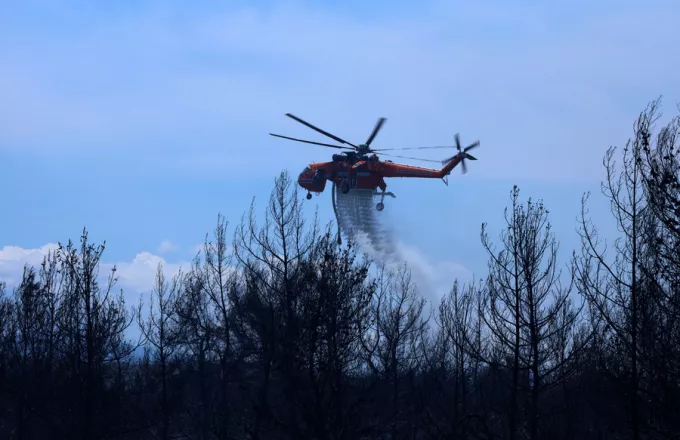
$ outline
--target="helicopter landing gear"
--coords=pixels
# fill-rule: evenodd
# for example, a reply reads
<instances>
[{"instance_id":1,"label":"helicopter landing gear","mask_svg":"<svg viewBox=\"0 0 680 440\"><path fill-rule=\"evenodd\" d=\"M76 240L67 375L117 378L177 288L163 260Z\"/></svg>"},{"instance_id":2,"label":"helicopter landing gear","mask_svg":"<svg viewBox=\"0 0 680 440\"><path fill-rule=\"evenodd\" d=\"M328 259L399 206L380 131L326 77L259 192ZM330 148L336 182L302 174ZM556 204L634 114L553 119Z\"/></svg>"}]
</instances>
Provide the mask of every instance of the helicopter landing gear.
<instances>
[{"instance_id":1,"label":"helicopter landing gear","mask_svg":"<svg viewBox=\"0 0 680 440\"><path fill-rule=\"evenodd\" d=\"M345 179L341 182L340 189L343 194L347 194L350 190L350 185L348 180L346 179Z\"/></svg>"},{"instance_id":2,"label":"helicopter landing gear","mask_svg":"<svg viewBox=\"0 0 680 440\"><path fill-rule=\"evenodd\" d=\"M392 198L396 198L396 196L391 192L385 192L385 190L381 190L383 191L378 193L377 188L372 195L380 195L381 197L380 201L376 206L376 210L381 212L384 208L384 197L387 196L391 196Z\"/></svg>"},{"instance_id":3,"label":"helicopter landing gear","mask_svg":"<svg viewBox=\"0 0 680 440\"><path fill-rule=\"evenodd\" d=\"M311 192L308 192L307 196L306 194L306 199L309 200L313 197L312 196Z\"/></svg>"}]
</instances>

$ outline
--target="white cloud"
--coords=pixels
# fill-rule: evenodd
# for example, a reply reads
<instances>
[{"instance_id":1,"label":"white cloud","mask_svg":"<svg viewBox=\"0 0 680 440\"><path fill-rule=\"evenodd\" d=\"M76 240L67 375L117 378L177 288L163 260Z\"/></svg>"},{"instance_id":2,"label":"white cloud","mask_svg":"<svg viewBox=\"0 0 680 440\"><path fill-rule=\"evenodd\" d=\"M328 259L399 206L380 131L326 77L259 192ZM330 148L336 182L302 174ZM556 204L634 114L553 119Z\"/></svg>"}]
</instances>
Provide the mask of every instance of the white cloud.
<instances>
[{"instance_id":1,"label":"white cloud","mask_svg":"<svg viewBox=\"0 0 680 440\"><path fill-rule=\"evenodd\" d=\"M169 263L162 257L146 252L142 252L137 254L131 262L121 262L115 263L119 286L125 290L129 290L136 293L146 293L152 290L157 269L158 264L162 262L164 275L169 281L181 269L190 267L189 262L179 263ZM103 263L101 273L108 272L113 268L114 263Z\"/></svg>"},{"instance_id":2,"label":"white cloud","mask_svg":"<svg viewBox=\"0 0 680 440\"><path fill-rule=\"evenodd\" d=\"M171 252L177 250L178 246L173 243L169 240L165 239L167 240L163 240L157 249L158 254L163 254Z\"/></svg>"},{"instance_id":3,"label":"white cloud","mask_svg":"<svg viewBox=\"0 0 680 440\"><path fill-rule=\"evenodd\" d=\"M53 243L49 243L39 248L27 249L17 246L5 246L0 249L0 281L4 281L10 286L16 285L21 282L24 266L27 264L38 267L49 252L58 248L58 244Z\"/></svg>"},{"instance_id":4,"label":"white cloud","mask_svg":"<svg viewBox=\"0 0 680 440\"><path fill-rule=\"evenodd\" d=\"M117 288L123 289L126 302L133 305L138 303L140 294L144 294L152 290L158 263L162 263L164 273L169 281L181 269L190 268L190 263L186 262L174 263L169 263L162 257L146 252L140 252L130 262L102 262L99 274L103 281L110 275L111 269L116 266L116 275L118 279ZM9 287L20 284L24 265L27 264L38 267L48 252L57 248L57 244L49 243L39 248L29 249L16 246L4 246L0 251L0 281L5 281Z\"/></svg>"}]
</instances>

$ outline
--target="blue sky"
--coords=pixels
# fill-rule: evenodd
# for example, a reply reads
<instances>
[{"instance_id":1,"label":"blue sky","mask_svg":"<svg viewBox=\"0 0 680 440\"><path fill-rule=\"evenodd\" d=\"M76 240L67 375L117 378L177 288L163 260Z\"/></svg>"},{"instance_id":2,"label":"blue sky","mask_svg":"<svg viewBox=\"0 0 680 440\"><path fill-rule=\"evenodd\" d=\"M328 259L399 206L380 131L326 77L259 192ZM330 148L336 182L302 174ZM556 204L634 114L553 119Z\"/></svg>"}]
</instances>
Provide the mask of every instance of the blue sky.
<instances>
[{"instance_id":1,"label":"blue sky","mask_svg":"<svg viewBox=\"0 0 680 440\"><path fill-rule=\"evenodd\" d=\"M156 261L165 261L170 272L189 260L221 211L234 227L254 196L261 206L267 199L275 176L284 168L296 176L308 162L327 160L334 151L272 138L268 131L319 141L321 136L283 116L289 111L349 140L363 141L380 115L389 119L373 145L379 149L452 143L453 134L460 131L463 142L482 141L468 175L452 174L449 187L436 180L391 180L388 187L397 194L382 213L396 230L406 258L424 273L440 273L430 284L439 292L453 281L444 271L453 268L463 278L485 271L486 258L479 241L480 223L489 221L492 233L499 232L512 185L518 183L525 197L542 198L548 206L565 256L578 244L575 227L582 192L598 191L603 172L601 160L608 145L622 146L632 133L633 120L649 101L662 94L669 117L680 96L677 22L680 6L672 1L529 2L375 1L184 2L174 1L107 2L27 0L0 3L0 160L4 192L0 229L0 278L15 280L24 261L37 262L46 245L77 237L85 224L94 240L108 240L105 262L121 266L121 284L133 295L148 288ZM310 214L317 206L323 223L333 217L328 193L306 203ZM609 224L606 205L592 206L594 217L605 229ZM420 156L436 160L451 155L447 152Z\"/></svg>"}]
</instances>

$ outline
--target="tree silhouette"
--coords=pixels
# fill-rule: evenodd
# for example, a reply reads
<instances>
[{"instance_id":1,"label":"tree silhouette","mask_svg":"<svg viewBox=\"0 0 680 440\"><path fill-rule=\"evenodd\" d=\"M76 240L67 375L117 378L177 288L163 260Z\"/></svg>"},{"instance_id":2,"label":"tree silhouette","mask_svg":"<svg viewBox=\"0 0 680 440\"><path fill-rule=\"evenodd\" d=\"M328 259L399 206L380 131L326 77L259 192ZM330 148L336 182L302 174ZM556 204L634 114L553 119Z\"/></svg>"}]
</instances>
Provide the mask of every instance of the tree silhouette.
<instances>
[{"instance_id":1,"label":"tree silhouette","mask_svg":"<svg viewBox=\"0 0 680 440\"><path fill-rule=\"evenodd\" d=\"M490 257L488 281L484 290L484 307L487 312L482 314L496 358L511 360L511 364L506 366L512 373L509 406L509 436L512 440L519 435L521 423L519 415L522 406L522 394L528 391L528 435L533 440L540 438L539 425L541 415L539 401L541 394L562 380L567 362L577 348L570 344L570 332L580 312L572 308L569 300L570 286L563 288L557 262L558 245L548 221L548 211L541 202L535 203L529 199L524 207L519 200L519 189L516 185L512 192L510 209L506 209L505 217L507 226L501 233L502 249L496 252L490 241L484 224L482 228L482 242ZM561 347L562 355L556 355L555 346ZM487 356L489 363L494 362L492 356Z\"/></svg>"},{"instance_id":2,"label":"tree silhouette","mask_svg":"<svg viewBox=\"0 0 680 440\"><path fill-rule=\"evenodd\" d=\"M276 179L262 216L253 202L228 241L227 220L221 215L189 267L169 276L159 263L153 285L134 310L128 310L116 285L116 269L101 274L104 245L91 244L85 229L79 242L57 247L36 267L27 265L17 286L0 281L0 438L15 439L337 439L600 439L604 438L675 439L680 429L680 164L677 157L680 116L655 131L661 100L655 100L639 115L619 165L613 147L605 156L604 190L619 228L619 240L608 250L588 213L588 196L584 196L579 226L582 242L563 272L558 260L558 242L550 227L549 212L540 201L520 201L519 188L513 188L498 249L492 244L486 223L482 227L482 247L488 255L488 273L465 285L458 280L427 316L426 305L406 263L393 271L364 255L355 241L338 246L334 226L319 227L317 217L306 212L294 180L284 171Z\"/></svg>"},{"instance_id":3,"label":"tree silhouette","mask_svg":"<svg viewBox=\"0 0 680 440\"><path fill-rule=\"evenodd\" d=\"M176 275L169 287L163 271L163 266L160 262L157 267L153 291L151 293L148 304L148 313L145 320L142 316L143 308L141 299L137 315L138 324L145 342L152 351L152 359L160 371L160 393L161 433L160 437L164 440L168 440L170 436L172 414L170 401L171 397L168 383L170 371L173 365L174 356L178 347L177 343L178 333L175 304L182 281L181 274Z\"/></svg>"}]
</instances>

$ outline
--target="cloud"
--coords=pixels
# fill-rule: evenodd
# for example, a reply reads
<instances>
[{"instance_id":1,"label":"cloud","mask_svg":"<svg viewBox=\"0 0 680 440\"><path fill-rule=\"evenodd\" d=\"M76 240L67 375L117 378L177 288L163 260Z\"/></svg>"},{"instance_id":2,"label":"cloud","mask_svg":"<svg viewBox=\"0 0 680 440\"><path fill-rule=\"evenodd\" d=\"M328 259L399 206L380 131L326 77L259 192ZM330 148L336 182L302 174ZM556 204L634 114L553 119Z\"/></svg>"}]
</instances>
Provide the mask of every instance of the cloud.
<instances>
[{"instance_id":1,"label":"cloud","mask_svg":"<svg viewBox=\"0 0 680 440\"><path fill-rule=\"evenodd\" d=\"M6 282L8 286L14 286L20 284L22 279L23 269L26 264L38 267L48 253L58 248L58 244L54 243L49 243L39 248L27 249L17 246L5 246L0 249L0 281Z\"/></svg>"},{"instance_id":2,"label":"cloud","mask_svg":"<svg viewBox=\"0 0 680 440\"><path fill-rule=\"evenodd\" d=\"M167 240L163 240L157 249L158 254L163 254L168 253L174 251L179 247L173 243L169 240L165 239Z\"/></svg>"},{"instance_id":3,"label":"cloud","mask_svg":"<svg viewBox=\"0 0 680 440\"><path fill-rule=\"evenodd\" d=\"M131 261L114 263L108 262L101 262L99 275L102 281L106 280L115 265L118 279L116 287L123 290L126 302L133 305L138 303L140 294L145 294L152 290L158 264L162 262L164 275L169 281L181 269L190 267L190 263L186 262L170 263L160 256L147 252L140 252ZM0 251L0 281L6 282L9 287L17 286L21 281L24 265L26 264L38 267L48 252L57 248L58 244L50 243L39 248L29 249L16 246L4 246Z\"/></svg>"},{"instance_id":4,"label":"cloud","mask_svg":"<svg viewBox=\"0 0 680 440\"><path fill-rule=\"evenodd\" d=\"M485 166L476 168L473 178L518 177L546 179L600 179L601 171L598 161L581 162L583 156L623 140L610 135L627 131L638 108L661 93L680 93L673 80L679 61L667 55L680 39L673 26L678 16L672 4L658 2L642 10L627 2L615 10L580 4L589 14L578 14L559 6L503 6L490 1L453 7L445 2L426 2L416 10L361 19L351 11L330 11L297 3L255 8L218 7L209 11L144 6L107 20L100 17L89 26L83 19L71 31L20 33L0 46L0 99L13 104L0 111L0 148L71 149L91 147L129 149L162 167L196 173L269 174L283 167L299 167L299 155L270 155L280 141L265 136L270 131L310 137L317 135L281 116L288 110L355 142L365 138L378 115L391 119L375 145L403 147L449 143L454 132L461 131L464 140L482 139L478 156ZM631 64L631 53L644 53L654 64ZM305 146L290 146L314 159L323 153ZM77 18L63 17L66 27Z\"/></svg>"},{"instance_id":5,"label":"cloud","mask_svg":"<svg viewBox=\"0 0 680 440\"><path fill-rule=\"evenodd\" d=\"M119 285L125 290L126 288L136 293L145 293L152 290L157 269L159 263L162 263L165 276L169 281L181 269L190 267L189 262L179 263L169 263L161 257L147 252L140 252L129 262L119 262L115 264ZM113 267L114 263L102 263L102 273L110 271Z\"/></svg>"}]
</instances>

